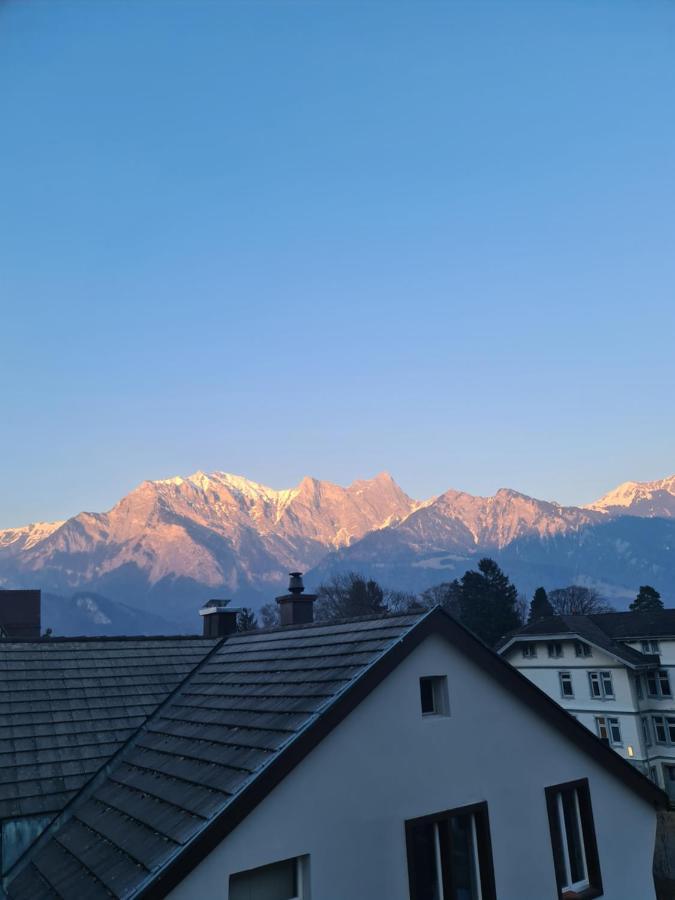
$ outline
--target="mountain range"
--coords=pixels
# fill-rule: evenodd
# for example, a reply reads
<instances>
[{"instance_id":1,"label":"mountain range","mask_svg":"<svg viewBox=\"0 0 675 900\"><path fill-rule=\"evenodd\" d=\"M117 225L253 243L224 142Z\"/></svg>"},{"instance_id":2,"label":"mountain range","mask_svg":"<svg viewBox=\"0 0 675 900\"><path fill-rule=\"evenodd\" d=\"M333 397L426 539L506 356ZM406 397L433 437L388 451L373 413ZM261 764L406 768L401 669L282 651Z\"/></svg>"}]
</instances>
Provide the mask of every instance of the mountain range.
<instances>
[{"instance_id":1,"label":"mountain range","mask_svg":"<svg viewBox=\"0 0 675 900\"><path fill-rule=\"evenodd\" d=\"M80 629L89 627L81 614L90 613L92 634L124 624L127 630L196 629L196 607L207 597L224 595L255 606L282 591L288 570L306 571L309 586L338 571L357 569L391 587L414 591L457 577L484 555L495 557L522 591L529 593L539 584L552 588L573 582L594 585L620 606L644 583L654 584L666 596L675 592L675 476L654 482L626 482L586 507L563 506L502 488L489 498L451 490L423 502L410 498L387 473L345 487L306 477L294 489L276 490L234 474L198 472L190 476L141 483L106 513L84 512L64 521L34 524L0 531L0 587L39 587L53 595L52 614L58 629L68 628L68 617L57 613L59 596L69 610L78 610Z\"/></svg>"}]
</instances>

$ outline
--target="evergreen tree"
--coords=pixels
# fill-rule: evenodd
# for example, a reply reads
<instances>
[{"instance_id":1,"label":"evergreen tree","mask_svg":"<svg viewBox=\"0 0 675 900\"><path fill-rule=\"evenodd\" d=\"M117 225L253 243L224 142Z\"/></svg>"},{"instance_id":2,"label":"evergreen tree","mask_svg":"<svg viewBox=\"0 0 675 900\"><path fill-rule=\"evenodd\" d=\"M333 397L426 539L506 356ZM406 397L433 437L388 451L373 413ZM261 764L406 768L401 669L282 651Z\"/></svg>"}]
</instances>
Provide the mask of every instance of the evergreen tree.
<instances>
[{"instance_id":1,"label":"evergreen tree","mask_svg":"<svg viewBox=\"0 0 675 900\"><path fill-rule=\"evenodd\" d=\"M530 606L528 621L528 625L541 619L555 615L554 610L548 598L546 590L542 587L538 587L535 591Z\"/></svg>"},{"instance_id":2,"label":"evergreen tree","mask_svg":"<svg viewBox=\"0 0 675 900\"><path fill-rule=\"evenodd\" d=\"M243 608L237 617L237 631L242 632L254 630L259 628L255 612L249 608Z\"/></svg>"},{"instance_id":3,"label":"evergreen tree","mask_svg":"<svg viewBox=\"0 0 675 900\"><path fill-rule=\"evenodd\" d=\"M461 591L459 607L461 621L488 645L493 646L502 636L522 625L517 607L518 599L517 590L494 560L484 557L478 564L478 571L467 571L461 580Z\"/></svg>"},{"instance_id":4,"label":"evergreen tree","mask_svg":"<svg viewBox=\"0 0 675 900\"><path fill-rule=\"evenodd\" d=\"M639 612L650 612L664 609L664 604L658 591L648 584L640 587L639 591L635 599L630 605L629 610Z\"/></svg>"}]
</instances>

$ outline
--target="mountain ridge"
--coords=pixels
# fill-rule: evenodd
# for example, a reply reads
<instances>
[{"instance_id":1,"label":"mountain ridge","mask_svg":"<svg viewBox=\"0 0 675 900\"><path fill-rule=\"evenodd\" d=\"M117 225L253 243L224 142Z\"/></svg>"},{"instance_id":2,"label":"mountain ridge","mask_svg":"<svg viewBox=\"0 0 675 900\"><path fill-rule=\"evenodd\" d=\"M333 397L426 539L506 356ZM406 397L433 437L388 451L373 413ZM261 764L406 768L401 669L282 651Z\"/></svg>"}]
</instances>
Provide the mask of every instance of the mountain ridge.
<instances>
[{"instance_id":1,"label":"mountain ridge","mask_svg":"<svg viewBox=\"0 0 675 900\"><path fill-rule=\"evenodd\" d=\"M370 479L357 479L346 487L307 476L292 488L278 489L223 471L142 481L106 512L82 512L62 522L38 523L0 531L0 586L36 586L60 594L92 590L178 622L193 616L196 603L217 592L255 603L282 587L287 572L296 569L308 572L308 584L346 566L371 570L394 585L418 589L461 573L480 553L507 559L526 584L531 572L551 571L556 576L609 584L618 594L632 589L634 578L645 580L650 572L675 586L675 538L671 553L669 532L658 526L658 558L640 542L646 526L620 524L623 519L675 520L675 476L651 482L625 482L587 506L566 506L503 487L487 498L452 489L423 501L410 498L385 471ZM622 577L613 583L611 561L595 566L587 551L596 541L598 558L612 560ZM630 566L625 545L642 547ZM614 531L602 528L614 522Z\"/></svg>"}]
</instances>

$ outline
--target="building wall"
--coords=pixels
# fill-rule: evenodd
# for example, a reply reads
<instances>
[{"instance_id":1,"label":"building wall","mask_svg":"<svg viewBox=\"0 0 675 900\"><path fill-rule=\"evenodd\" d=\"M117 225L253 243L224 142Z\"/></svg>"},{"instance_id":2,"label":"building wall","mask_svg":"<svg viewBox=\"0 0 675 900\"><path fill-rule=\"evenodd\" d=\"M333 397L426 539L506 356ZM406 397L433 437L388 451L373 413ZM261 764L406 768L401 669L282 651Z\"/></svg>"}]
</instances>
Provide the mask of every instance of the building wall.
<instances>
[{"instance_id":1,"label":"building wall","mask_svg":"<svg viewBox=\"0 0 675 900\"><path fill-rule=\"evenodd\" d=\"M652 872L656 819L654 810L584 753L440 637L427 639L364 701L169 895L175 900L227 899L230 873L309 853L312 900L405 900L409 897L404 828L404 820L481 801L488 802L498 900L555 900L556 889L544 787L588 776L606 900L655 900ZM418 680L422 675L448 675L450 713L449 717L421 717Z\"/></svg>"},{"instance_id":2,"label":"building wall","mask_svg":"<svg viewBox=\"0 0 675 900\"><path fill-rule=\"evenodd\" d=\"M675 716L675 641L660 641L661 668L669 670L671 691L674 696L662 698L648 697L645 673L640 675L642 682L642 699L638 697L635 683L636 673L610 655L594 647L591 657L577 657L574 649L575 639L556 639L563 646L563 658L549 658L547 647L551 639L526 641L537 648L536 658L523 657L522 643L516 643L505 651L504 657L590 730L597 734L596 716L611 716L619 719L622 737L621 745L613 745L613 749L648 775L652 769L660 786L675 793L675 785L664 766L675 765L675 742L669 740L666 744L657 743L652 715ZM587 672L595 670L611 670L615 695L613 699L599 699L591 696ZM570 671L575 693L574 698L563 697L560 688L559 671ZM645 743L641 720L648 717L651 743ZM642 646L640 641L633 641L628 644L640 652Z\"/></svg>"}]
</instances>

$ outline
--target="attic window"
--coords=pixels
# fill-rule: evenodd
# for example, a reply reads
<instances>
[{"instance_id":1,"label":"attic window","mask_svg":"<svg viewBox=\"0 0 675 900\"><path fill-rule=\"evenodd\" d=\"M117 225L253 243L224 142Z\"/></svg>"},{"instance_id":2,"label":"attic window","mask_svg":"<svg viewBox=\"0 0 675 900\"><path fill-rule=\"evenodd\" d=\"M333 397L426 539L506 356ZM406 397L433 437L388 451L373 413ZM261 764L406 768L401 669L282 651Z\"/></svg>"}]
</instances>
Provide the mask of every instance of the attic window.
<instances>
[{"instance_id":1,"label":"attic window","mask_svg":"<svg viewBox=\"0 0 675 900\"><path fill-rule=\"evenodd\" d=\"M282 861L232 875L229 880L228 900L250 900L258 897L265 900L302 900L308 896L305 889L306 879L307 856Z\"/></svg>"},{"instance_id":2,"label":"attic window","mask_svg":"<svg viewBox=\"0 0 675 900\"><path fill-rule=\"evenodd\" d=\"M587 643L580 641L575 641L575 653L577 657L590 657L592 654L592 648Z\"/></svg>"},{"instance_id":3,"label":"attic window","mask_svg":"<svg viewBox=\"0 0 675 900\"><path fill-rule=\"evenodd\" d=\"M420 678L420 693L421 709L423 716L445 716L449 715L448 691L447 686L447 676L427 676Z\"/></svg>"}]
</instances>

